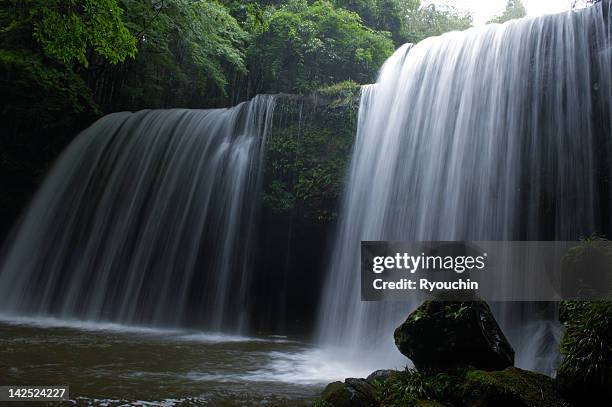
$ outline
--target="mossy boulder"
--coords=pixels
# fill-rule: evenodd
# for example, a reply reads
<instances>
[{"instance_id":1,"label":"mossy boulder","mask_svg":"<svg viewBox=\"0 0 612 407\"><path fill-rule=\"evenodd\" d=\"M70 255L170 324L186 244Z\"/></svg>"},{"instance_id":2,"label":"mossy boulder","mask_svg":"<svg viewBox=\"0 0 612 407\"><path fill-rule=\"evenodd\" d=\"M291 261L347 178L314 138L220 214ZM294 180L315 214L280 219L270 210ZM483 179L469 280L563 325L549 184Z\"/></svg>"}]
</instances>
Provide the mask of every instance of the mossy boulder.
<instances>
[{"instance_id":1,"label":"mossy boulder","mask_svg":"<svg viewBox=\"0 0 612 407\"><path fill-rule=\"evenodd\" d=\"M347 379L344 383L336 382L327 386L320 400L314 403L318 407L358 406L413 407L574 407L586 405L582 403L570 404L560 392L555 380L545 375L512 367L499 371L488 371L473 369L458 369L453 371L425 374L413 369L407 369L403 371L395 371L389 375L383 375L369 382L363 379ZM593 395L586 400L590 400L600 395Z\"/></svg>"},{"instance_id":2,"label":"mossy boulder","mask_svg":"<svg viewBox=\"0 0 612 407\"><path fill-rule=\"evenodd\" d=\"M512 367L501 371L490 372L478 370L473 370L466 373L463 389L463 398L465 407L562 407L570 405L559 393L553 379L545 375Z\"/></svg>"},{"instance_id":3,"label":"mossy boulder","mask_svg":"<svg viewBox=\"0 0 612 407\"><path fill-rule=\"evenodd\" d=\"M514 364L514 351L493 316L487 304L482 301L456 302L426 301L418 308L395 330L394 337L396 345L402 354L411 359L417 369L422 372L448 371L464 367L472 367L484 370L501 370Z\"/></svg>"},{"instance_id":4,"label":"mossy boulder","mask_svg":"<svg viewBox=\"0 0 612 407\"><path fill-rule=\"evenodd\" d=\"M376 396L377 392L375 387L365 379L347 378L344 383L339 381L330 383L324 390L319 401L319 405L338 407L369 407L377 405Z\"/></svg>"},{"instance_id":5,"label":"mossy boulder","mask_svg":"<svg viewBox=\"0 0 612 407\"><path fill-rule=\"evenodd\" d=\"M380 381L383 382L395 375L400 373L400 372L396 370L384 369L380 369L382 370L377 370L371 373L366 379L368 382L372 383L376 381Z\"/></svg>"}]
</instances>

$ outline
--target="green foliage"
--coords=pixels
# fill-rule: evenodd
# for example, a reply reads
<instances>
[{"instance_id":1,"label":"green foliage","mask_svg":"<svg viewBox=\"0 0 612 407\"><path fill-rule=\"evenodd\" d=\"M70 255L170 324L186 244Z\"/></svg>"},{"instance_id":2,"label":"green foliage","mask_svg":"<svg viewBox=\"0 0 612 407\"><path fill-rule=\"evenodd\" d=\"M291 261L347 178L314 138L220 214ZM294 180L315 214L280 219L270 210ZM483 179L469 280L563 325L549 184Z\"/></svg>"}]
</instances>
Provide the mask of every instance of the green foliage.
<instances>
[{"instance_id":1,"label":"green foliage","mask_svg":"<svg viewBox=\"0 0 612 407\"><path fill-rule=\"evenodd\" d=\"M202 69L217 86L221 88L228 82L223 71L222 62L226 62L231 66L244 73L246 69L244 62L244 53L240 47L247 39L247 34L222 5L214 1L206 1L174 0L174 5L182 24L176 24L177 20L173 20L179 38L190 50L191 57L196 67Z\"/></svg>"},{"instance_id":2,"label":"green foliage","mask_svg":"<svg viewBox=\"0 0 612 407\"><path fill-rule=\"evenodd\" d=\"M426 400L445 401L456 399L460 393L463 376L463 371L459 371L454 373L440 373L432 375L424 375L413 369L408 369L397 374L393 375L388 379L384 381L374 381L378 391L380 405L391 407L415 406L422 405L422 401Z\"/></svg>"},{"instance_id":3,"label":"green foliage","mask_svg":"<svg viewBox=\"0 0 612 407\"><path fill-rule=\"evenodd\" d=\"M499 15L489 21L489 23L503 23L513 19L521 18L527 15L526 9L523 4L521 0L508 0L506 4L505 10Z\"/></svg>"},{"instance_id":4,"label":"green foliage","mask_svg":"<svg viewBox=\"0 0 612 407\"><path fill-rule=\"evenodd\" d=\"M339 7L356 12L362 19L365 25L376 30L390 32L396 45L400 45L403 41L402 35L402 31L405 21L403 13L403 3L407 0L333 0L334 4Z\"/></svg>"},{"instance_id":5,"label":"green foliage","mask_svg":"<svg viewBox=\"0 0 612 407\"><path fill-rule=\"evenodd\" d=\"M96 55L112 63L124 62L128 57L134 57L136 51L135 40L122 22L123 11L114 0L10 0L3 3L0 10L0 20L2 20L2 45L3 49L21 50L27 48L34 52L40 52L45 56L66 66L77 64L88 66L92 55ZM25 39L25 43L15 41ZM31 39L35 39L36 43L32 43Z\"/></svg>"},{"instance_id":6,"label":"green foliage","mask_svg":"<svg viewBox=\"0 0 612 407\"><path fill-rule=\"evenodd\" d=\"M28 86L27 90L46 94L59 91L58 97L68 96L68 103L77 103L72 111L108 111L171 107L206 107L231 104L252 97L257 93L306 92L345 81L362 84L373 82L377 71L396 46L408 39L414 41L452 29L466 28L470 19L448 8L420 7L420 0L284 0L278 1L240 0L8 0L0 4L1 33L0 48L13 56L3 58L3 63L14 63L20 56L29 60L21 60L14 68L4 65L4 70L19 74L25 80L15 81L11 95L24 91L14 87L30 81L43 87ZM37 70L24 67L49 67L49 76L69 78L72 84L50 83L48 79L23 77Z\"/></svg>"},{"instance_id":7,"label":"green foliage","mask_svg":"<svg viewBox=\"0 0 612 407\"><path fill-rule=\"evenodd\" d=\"M392 374L385 379L373 379L372 384L375 391L376 405L388 407L435 407L468 405L473 406L491 406L496 405L511 406L560 407L569 406L558 392L553 379L545 375L516 368L510 367L500 371L485 371L470 369L460 369L434 374L423 374L414 369L408 369ZM333 389L342 390L342 383L338 382L329 385L323 393L323 397Z\"/></svg>"},{"instance_id":8,"label":"green foliage","mask_svg":"<svg viewBox=\"0 0 612 407\"><path fill-rule=\"evenodd\" d=\"M98 109L90 89L80 74L79 67L87 67L95 57L112 64L122 61L135 54L135 41L121 21L122 10L114 0L61 1L57 0L4 1L0 9L0 24L2 28L0 40L0 72L2 79L0 87L5 102L1 112L5 126L9 128L8 133L17 134L56 127L73 122L75 115L98 113Z\"/></svg>"},{"instance_id":9,"label":"green foliage","mask_svg":"<svg viewBox=\"0 0 612 407\"><path fill-rule=\"evenodd\" d=\"M33 27L33 36L40 44L46 55L66 64L78 63L85 66L89 65L88 51L92 50L111 63L123 62L127 57L134 57L136 52L135 39L126 28L121 19L123 11L117 4L116 0L33 0L25 2L30 5L29 18Z\"/></svg>"},{"instance_id":10,"label":"green foliage","mask_svg":"<svg viewBox=\"0 0 612 407\"><path fill-rule=\"evenodd\" d=\"M592 233L589 235L582 236L578 239L582 242L589 243L601 241L606 241L605 236L597 233Z\"/></svg>"},{"instance_id":11,"label":"green foliage","mask_svg":"<svg viewBox=\"0 0 612 407\"><path fill-rule=\"evenodd\" d=\"M449 31L462 30L470 27L473 19L469 13L463 12L449 5L438 6L434 4L423 5L420 0L335 0L334 4L355 12L360 15L366 25L377 30L390 32L397 47L406 42L415 43L430 36L436 36Z\"/></svg>"},{"instance_id":12,"label":"green foliage","mask_svg":"<svg viewBox=\"0 0 612 407\"><path fill-rule=\"evenodd\" d=\"M416 43L428 37L441 35L446 32L464 30L468 28L472 25L472 15L466 12L462 12L451 6L438 6L432 4L422 7L419 1L406 1L405 10L407 18L403 36L406 42Z\"/></svg>"},{"instance_id":13,"label":"green foliage","mask_svg":"<svg viewBox=\"0 0 612 407\"><path fill-rule=\"evenodd\" d=\"M352 103L357 84L373 83L377 71L398 44L407 39L413 42L428 36L469 25L469 18L446 8L422 7L419 0L126 0L7 0L0 3L0 89L3 95L2 115L5 134L45 133L38 130L55 128L58 133L74 134L94 116L111 111L175 107L201 108L231 105L260 93L308 93L318 89L333 109ZM295 181L273 184L279 209L300 205L303 199L334 200L340 163L334 163L334 170L306 164ZM321 188L313 187L319 181L333 197L325 197ZM318 136L335 137L320 131ZM318 137L320 142L327 146L328 141ZM319 216L334 216L331 212Z\"/></svg>"},{"instance_id":14,"label":"green foliage","mask_svg":"<svg viewBox=\"0 0 612 407\"><path fill-rule=\"evenodd\" d=\"M307 92L326 85L350 79L360 83L373 82L375 74L384 61L395 49L388 33L373 30L365 26L358 14L335 6L328 1L318 0L311 4L304 0L290 0L283 5L268 10L269 16L262 32L257 38L254 45L249 51L253 71L259 72L261 76L260 85L267 92Z\"/></svg>"},{"instance_id":15,"label":"green foliage","mask_svg":"<svg viewBox=\"0 0 612 407\"><path fill-rule=\"evenodd\" d=\"M135 62L129 66L125 74L127 86L120 90L119 99L127 102L126 108L162 107L170 105L175 106L191 106L201 104L203 100L210 97L211 85L222 96L226 94L226 86L228 82L228 73L237 72L246 73L244 46L248 39L248 35L223 5L215 1L203 0L158 0L155 4L148 0L123 0L124 7L128 10L125 17L126 23L133 35L137 37L139 53Z\"/></svg>"},{"instance_id":16,"label":"green foliage","mask_svg":"<svg viewBox=\"0 0 612 407\"><path fill-rule=\"evenodd\" d=\"M612 383L612 369L610 363L612 359L612 301L596 301L592 302L578 301L565 301L560 304L560 319L566 329L560 344L560 350L564 358L558 370L558 376L587 385L598 385L602 386L607 383Z\"/></svg>"},{"instance_id":17,"label":"green foliage","mask_svg":"<svg viewBox=\"0 0 612 407\"><path fill-rule=\"evenodd\" d=\"M58 66L48 65L40 54L24 51L15 51L0 49L0 63L1 71L10 75L10 81L0 81L0 91L7 102L1 112L4 117L15 119L27 124L57 125L69 118L62 115L86 113L97 113L97 109L90 92L84 81L71 70Z\"/></svg>"},{"instance_id":18,"label":"green foliage","mask_svg":"<svg viewBox=\"0 0 612 407\"><path fill-rule=\"evenodd\" d=\"M351 80L340 82L329 86L323 87L317 90L316 94L328 99L331 107L338 107L347 106L353 104L360 90L360 86L355 82Z\"/></svg>"},{"instance_id":19,"label":"green foliage","mask_svg":"<svg viewBox=\"0 0 612 407\"><path fill-rule=\"evenodd\" d=\"M288 99L280 100L275 114L281 119L273 127L267 146L266 187L264 198L264 205L276 213L286 214L295 211L302 217L320 222L330 221L336 217L337 201L341 191L354 136L359 87L348 82L317 93L318 104L314 105L301 100L295 101Z\"/></svg>"}]
</instances>

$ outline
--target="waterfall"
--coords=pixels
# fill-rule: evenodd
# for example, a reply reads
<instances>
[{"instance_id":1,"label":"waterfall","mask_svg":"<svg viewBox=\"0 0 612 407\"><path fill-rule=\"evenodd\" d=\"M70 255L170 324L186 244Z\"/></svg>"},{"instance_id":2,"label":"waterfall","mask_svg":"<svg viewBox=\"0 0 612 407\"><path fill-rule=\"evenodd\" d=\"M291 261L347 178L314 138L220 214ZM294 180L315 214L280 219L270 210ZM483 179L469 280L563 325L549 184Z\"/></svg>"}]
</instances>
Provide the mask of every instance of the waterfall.
<instances>
[{"instance_id":1,"label":"waterfall","mask_svg":"<svg viewBox=\"0 0 612 407\"><path fill-rule=\"evenodd\" d=\"M270 129L275 99L271 96L260 96L230 109L191 110L178 109L115 113L103 117L79 135L60 158L46 179L3 254L0 266L0 312L23 315L47 315L135 324L172 326L193 324L215 330L238 330L247 323L251 270L251 242L255 228L262 176L262 163L265 139Z\"/></svg>"},{"instance_id":2,"label":"waterfall","mask_svg":"<svg viewBox=\"0 0 612 407\"><path fill-rule=\"evenodd\" d=\"M382 67L376 84L363 87L356 140L319 317L319 339L326 346L353 350L353 357L376 353L380 365L406 363L393 344L393 330L418 303L368 303L360 301L359 253L361 240L577 240L582 236L610 231L609 188L605 185L609 171L606 157L611 153L610 133L612 92L610 30L606 20L608 4L600 4L580 11L523 19L450 33L399 48ZM552 373L556 349L550 342L558 340L559 328L551 319L532 317L535 304L492 304L515 349L519 366Z\"/></svg>"}]
</instances>

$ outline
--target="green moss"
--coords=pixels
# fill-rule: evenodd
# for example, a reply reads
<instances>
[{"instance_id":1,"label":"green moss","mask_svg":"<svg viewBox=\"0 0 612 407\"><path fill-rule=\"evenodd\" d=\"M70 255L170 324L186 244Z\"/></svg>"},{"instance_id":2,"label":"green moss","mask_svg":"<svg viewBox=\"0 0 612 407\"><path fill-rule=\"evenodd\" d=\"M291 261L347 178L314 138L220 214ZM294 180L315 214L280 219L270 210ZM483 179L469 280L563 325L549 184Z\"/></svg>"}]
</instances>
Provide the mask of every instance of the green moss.
<instances>
[{"instance_id":1,"label":"green moss","mask_svg":"<svg viewBox=\"0 0 612 407\"><path fill-rule=\"evenodd\" d=\"M494 405L498 407L514 406L545 407L558 407L568 405L557 392L554 382L549 376L512 367L502 371L488 372L476 370L467 372L463 386L463 398L468 406L472 407L489 406Z\"/></svg>"},{"instance_id":2,"label":"green moss","mask_svg":"<svg viewBox=\"0 0 612 407\"><path fill-rule=\"evenodd\" d=\"M350 403L351 398L351 394L347 387L346 387L344 383L339 381L328 384L324 390L321 395L320 403L320 406L341 406Z\"/></svg>"},{"instance_id":3,"label":"green moss","mask_svg":"<svg viewBox=\"0 0 612 407\"><path fill-rule=\"evenodd\" d=\"M445 306L444 309L444 314L445 318L460 319L466 316L469 311L469 307L462 303L452 303Z\"/></svg>"},{"instance_id":4,"label":"green moss","mask_svg":"<svg viewBox=\"0 0 612 407\"><path fill-rule=\"evenodd\" d=\"M429 300L426 301L409 316L410 320L415 321L422 319L441 316L445 318L460 319L466 317L469 311L469 306L463 302L449 302L440 310L433 311L432 308L433 301Z\"/></svg>"},{"instance_id":5,"label":"green moss","mask_svg":"<svg viewBox=\"0 0 612 407\"><path fill-rule=\"evenodd\" d=\"M430 314L429 310L432 302L428 300L429 301L426 301L420 306L412 313L408 316L411 321L417 321L426 318L428 318Z\"/></svg>"},{"instance_id":6,"label":"green moss","mask_svg":"<svg viewBox=\"0 0 612 407\"><path fill-rule=\"evenodd\" d=\"M376 405L387 407L439 407L450 406L473 407L568 407L569 405L559 393L553 379L545 375L512 367L500 371L489 372L478 370L458 369L447 373L431 374L423 374L411 368L390 376L385 380L377 379L371 382L376 394L375 401ZM344 383L336 382L327 386L320 399L330 404L315 404L321 407L352 405L351 392Z\"/></svg>"},{"instance_id":7,"label":"green moss","mask_svg":"<svg viewBox=\"0 0 612 407\"><path fill-rule=\"evenodd\" d=\"M340 382L334 382L328 385L321 394L321 398L317 402L321 406L348 407L370 407L376 404L376 387L364 379L347 378L344 383Z\"/></svg>"}]
</instances>

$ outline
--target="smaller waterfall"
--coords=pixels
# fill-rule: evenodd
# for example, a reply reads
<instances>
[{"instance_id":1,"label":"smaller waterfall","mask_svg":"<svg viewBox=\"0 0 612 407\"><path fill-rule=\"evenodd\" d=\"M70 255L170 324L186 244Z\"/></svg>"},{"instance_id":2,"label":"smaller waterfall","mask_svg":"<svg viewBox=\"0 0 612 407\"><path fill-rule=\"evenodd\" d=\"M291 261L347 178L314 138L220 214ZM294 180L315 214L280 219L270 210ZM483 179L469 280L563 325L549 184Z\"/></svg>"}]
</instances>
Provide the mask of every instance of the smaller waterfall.
<instances>
[{"instance_id":1,"label":"smaller waterfall","mask_svg":"<svg viewBox=\"0 0 612 407\"><path fill-rule=\"evenodd\" d=\"M35 198L11 242L5 249L0 265L0 313L39 314L147 325L181 325L194 324L211 329L237 330L244 326L248 318L248 288L251 282L250 245L256 223L265 139L270 129L275 99L271 96L260 96L230 109L193 110L162 110L116 113L105 116L79 135L58 161Z\"/></svg>"}]
</instances>

